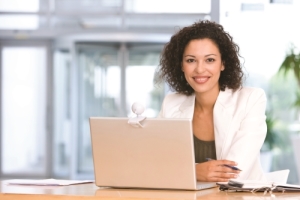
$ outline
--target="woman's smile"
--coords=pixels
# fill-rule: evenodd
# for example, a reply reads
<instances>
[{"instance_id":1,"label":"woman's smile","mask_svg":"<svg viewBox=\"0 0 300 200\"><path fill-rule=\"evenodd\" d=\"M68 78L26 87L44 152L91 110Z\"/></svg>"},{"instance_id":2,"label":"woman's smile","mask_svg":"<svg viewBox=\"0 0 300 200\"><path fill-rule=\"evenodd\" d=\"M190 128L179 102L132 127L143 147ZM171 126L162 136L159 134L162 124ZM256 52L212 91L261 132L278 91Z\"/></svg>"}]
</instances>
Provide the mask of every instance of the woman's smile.
<instances>
[{"instance_id":1,"label":"woman's smile","mask_svg":"<svg viewBox=\"0 0 300 200\"><path fill-rule=\"evenodd\" d=\"M211 77L207 76L196 76L192 78L194 79L196 83L201 84L206 83L209 79Z\"/></svg>"}]
</instances>

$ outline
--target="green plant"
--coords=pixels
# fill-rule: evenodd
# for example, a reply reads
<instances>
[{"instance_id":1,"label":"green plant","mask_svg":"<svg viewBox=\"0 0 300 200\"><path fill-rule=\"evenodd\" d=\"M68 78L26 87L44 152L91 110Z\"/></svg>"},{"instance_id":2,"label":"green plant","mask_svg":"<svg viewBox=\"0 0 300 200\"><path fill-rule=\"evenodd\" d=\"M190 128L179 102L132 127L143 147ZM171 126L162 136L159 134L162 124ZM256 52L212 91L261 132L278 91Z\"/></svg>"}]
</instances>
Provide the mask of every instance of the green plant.
<instances>
[{"instance_id":1,"label":"green plant","mask_svg":"<svg viewBox=\"0 0 300 200\"><path fill-rule=\"evenodd\" d=\"M295 47L292 45L290 49L290 51L286 56L284 60L279 69L279 71L284 71L285 75L288 71L293 71L294 74L297 80L299 88L300 86L300 53L298 54L296 54L294 53Z\"/></svg>"},{"instance_id":2,"label":"green plant","mask_svg":"<svg viewBox=\"0 0 300 200\"><path fill-rule=\"evenodd\" d=\"M292 71L297 81L298 87L299 88L296 92L296 99L294 103L293 104L294 107L300 109L300 91L299 93L300 87L300 53L296 54L294 50L295 50L295 46L293 45L291 45L289 53L286 56L283 62L280 67L278 72L279 72L283 71L285 76L286 76L288 72Z\"/></svg>"},{"instance_id":3,"label":"green plant","mask_svg":"<svg viewBox=\"0 0 300 200\"><path fill-rule=\"evenodd\" d=\"M267 132L265 140L263 146L262 151L270 151L274 149L278 144L280 142L279 137L274 127L275 127L276 120L269 111L268 113L267 111L266 116L267 116L266 120L267 128Z\"/></svg>"},{"instance_id":4,"label":"green plant","mask_svg":"<svg viewBox=\"0 0 300 200\"><path fill-rule=\"evenodd\" d=\"M296 100L293 105L295 107L300 108L300 91L297 91L296 96Z\"/></svg>"}]
</instances>

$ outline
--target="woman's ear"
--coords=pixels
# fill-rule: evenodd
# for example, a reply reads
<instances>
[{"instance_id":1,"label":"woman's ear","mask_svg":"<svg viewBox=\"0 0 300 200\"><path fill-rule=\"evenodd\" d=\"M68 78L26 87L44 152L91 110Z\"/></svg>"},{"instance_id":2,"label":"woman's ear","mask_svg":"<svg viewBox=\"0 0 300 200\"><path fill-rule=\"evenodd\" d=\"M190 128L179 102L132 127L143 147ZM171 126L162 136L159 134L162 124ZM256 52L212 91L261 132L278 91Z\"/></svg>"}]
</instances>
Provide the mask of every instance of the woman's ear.
<instances>
[{"instance_id":1,"label":"woman's ear","mask_svg":"<svg viewBox=\"0 0 300 200\"><path fill-rule=\"evenodd\" d=\"M225 69L224 63L222 61L221 71L224 71Z\"/></svg>"},{"instance_id":2,"label":"woman's ear","mask_svg":"<svg viewBox=\"0 0 300 200\"><path fill-rule=\"evenodd\" d=\"M181 71L184 72L183 67L182 61L181 63Z\"/></svg>"}]
</instances>

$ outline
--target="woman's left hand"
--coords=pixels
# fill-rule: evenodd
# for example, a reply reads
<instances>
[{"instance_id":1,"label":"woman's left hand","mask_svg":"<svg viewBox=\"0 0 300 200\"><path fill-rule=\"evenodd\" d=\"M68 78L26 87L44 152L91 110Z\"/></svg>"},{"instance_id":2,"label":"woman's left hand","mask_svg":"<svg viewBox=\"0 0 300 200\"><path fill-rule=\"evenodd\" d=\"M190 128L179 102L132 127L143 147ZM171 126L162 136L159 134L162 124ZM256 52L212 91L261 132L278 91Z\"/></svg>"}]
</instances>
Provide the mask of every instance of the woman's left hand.
<instances>
[{"instance_id":1,"label":"woman's left hand","mask_svg":"<svg viewBox=\"0 0 300 200\"><path fill-rule=\"evenodd\" d=\"M236 166L237 164L236 162L227 160L214 160L210 161L197 164L196 165L196 173L197 179L198 181L217 182L226 182L230 179L234 179L238 177L238 175L240 172L239 170L235 170L225 166L224 165Z\"/></svg>"}]
</instances>

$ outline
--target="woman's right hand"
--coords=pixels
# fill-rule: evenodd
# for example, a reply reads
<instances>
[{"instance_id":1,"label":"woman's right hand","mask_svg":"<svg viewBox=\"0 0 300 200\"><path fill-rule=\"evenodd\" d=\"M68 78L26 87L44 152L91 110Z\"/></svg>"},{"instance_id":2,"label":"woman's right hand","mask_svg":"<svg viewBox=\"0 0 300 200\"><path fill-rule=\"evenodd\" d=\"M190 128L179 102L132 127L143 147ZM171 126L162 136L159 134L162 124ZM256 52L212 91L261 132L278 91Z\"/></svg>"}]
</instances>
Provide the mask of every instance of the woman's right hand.
<instances>
[{"instance_id":1,"label":"woman's right hand","mask_svg":"<svg viewBox=\"0 0 300 200\"><path fill-rule=\"evenodd\" d=\"M196 173L197 179L198 181L215 182L227 182L229 179L233 179L237 178L240 172L239 170L235 170L225 166L224 165L236 166L237 164L236 162L227 160L212 160L210 161L205 162L197 164L196 165Z\"/></svg>"}]
</instances>

